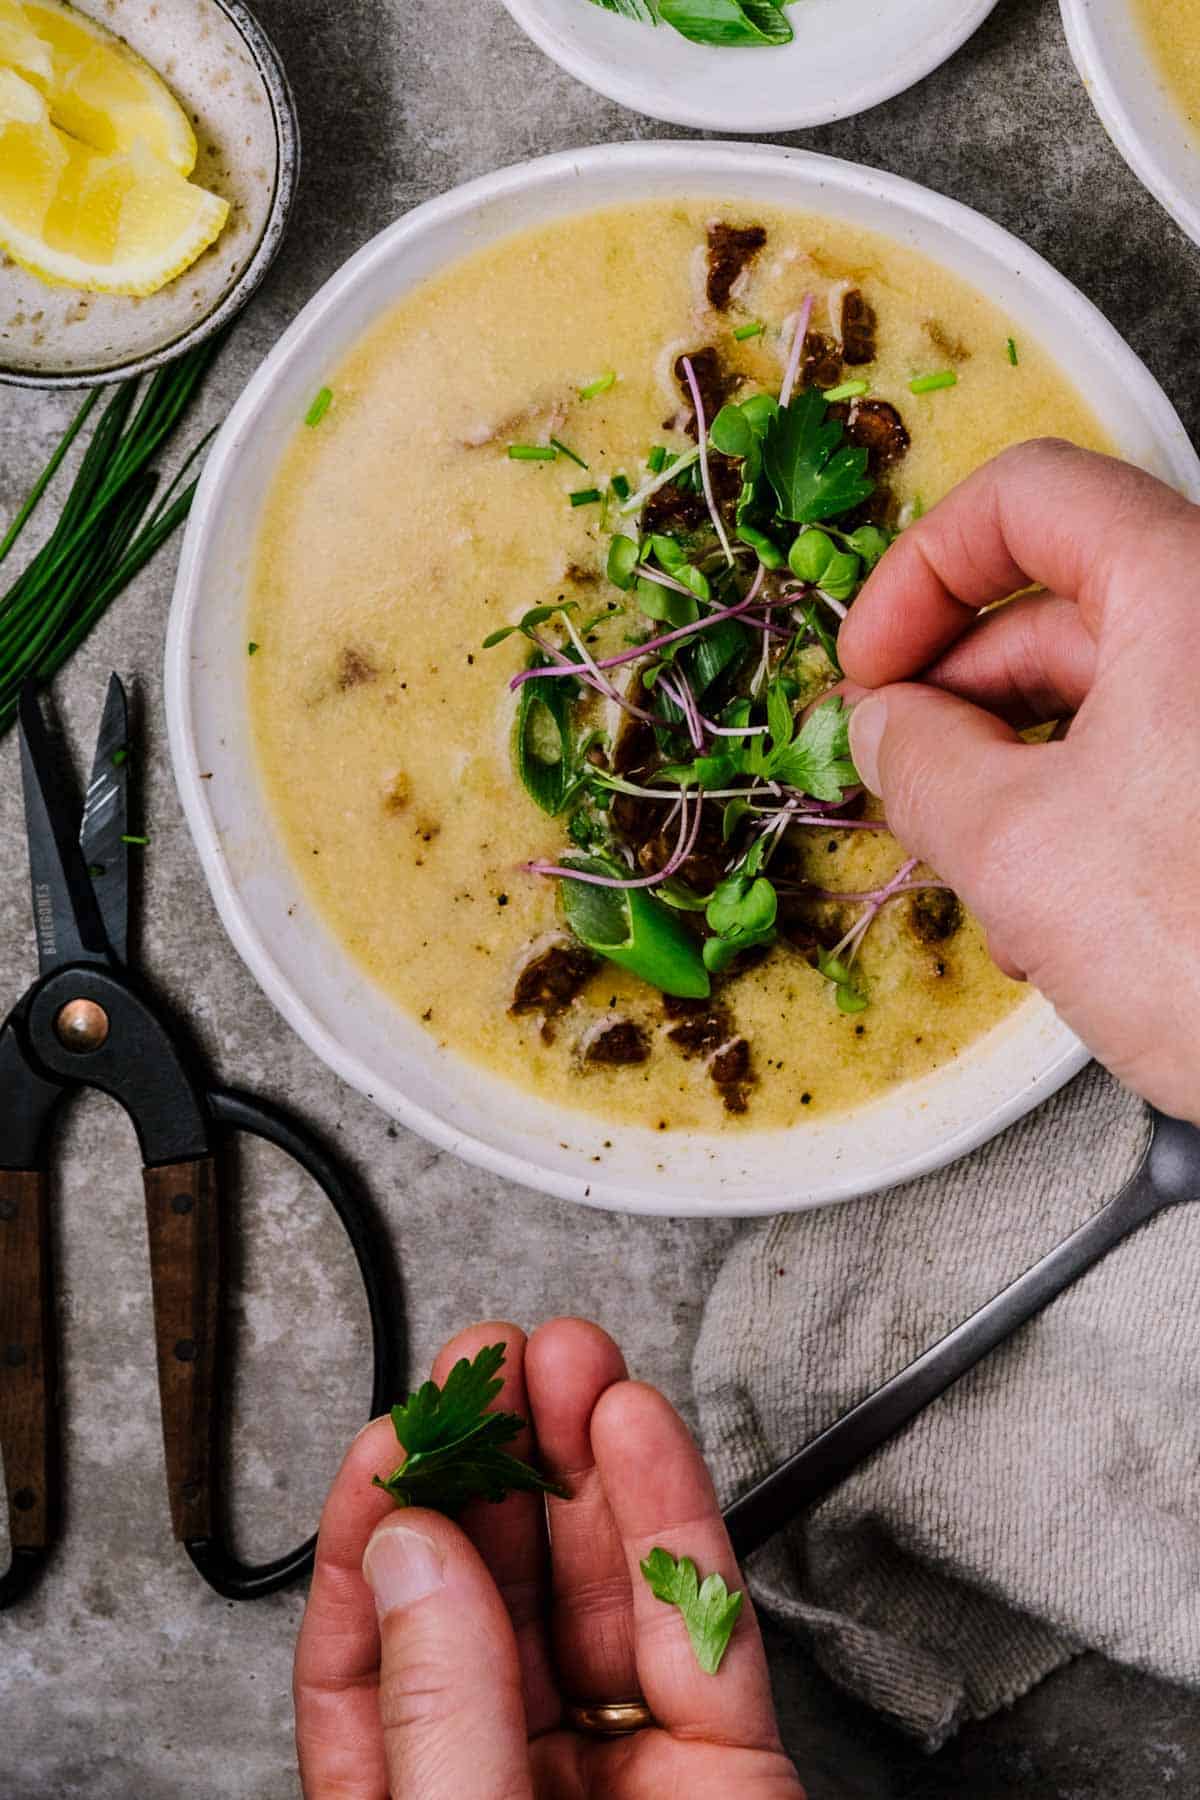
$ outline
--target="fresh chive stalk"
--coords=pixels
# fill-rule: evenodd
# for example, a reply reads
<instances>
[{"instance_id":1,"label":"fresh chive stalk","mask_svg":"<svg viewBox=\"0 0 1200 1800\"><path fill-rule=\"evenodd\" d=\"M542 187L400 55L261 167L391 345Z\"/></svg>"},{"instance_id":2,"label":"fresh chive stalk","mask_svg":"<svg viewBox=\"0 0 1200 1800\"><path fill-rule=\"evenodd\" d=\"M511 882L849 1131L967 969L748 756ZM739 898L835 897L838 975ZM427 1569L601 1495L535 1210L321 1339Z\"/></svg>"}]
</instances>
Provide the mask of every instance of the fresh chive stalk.
<instances>
[{"instance_id":1,"label":"fresh chive stalk","mask_svg":"<svg viewBox=\"0 0 1200 1800\"><path fill-rule=\"evenodd\" d=\"M333 396L332 390L327 386L322 386L314 398L305 416L305 424L310 427L318 426L332 404Z\"/></svg>"},{"instance_id":2,"label":"fresh chive stalk","mask_svg":"<svg viewBox=\"0 0 1200 1800\"><path fill-rule=\"evenodd\" d=\"M143 387L134 380L88 395L0 542L0 562L7 558L53 481L71 447L99 406L99 414L50 535L0 597L0 735L12 724L22 683L31 678L47 682L80 644L108 606L187 516L198 481L190 471L203 445L199 445L152 509L159 478L150 466L181 422L218 347L212 340L155 373Z\"/></svg>"},{"instance_id":3,"label":"fresh chive stalk","mask_svg":"<svg viewBox=\"0 0 1200 1800\"><path fill-rule=\"evenodd\" d=\"M569 496L572 508L601 502L602 498L601 490L596 487L590 487L571 492Z\"/></svg>"},{"instance_id":4,"label":"fresh chive stalk","mask_svg":"<svg viewBox=\"0 0 1200 1800\"><path fill-rule=\"evenodd\" d=\"M607 391L613 387L616 381L616 372L608 371L579 389L579 397L584 400L593 398Z\"/></svg>"},{"instance_id":5,"label":"fresh chive stalk","mask_svg":"<svg viewBox=\"0 0 1200 1800\"><path fill-rule=\"evenodd\" d=\"M647 458L647 467L651 473L656 474L661 472L666 462L667 451L665 446L657 445L652 448Z\"/></svg>"},{"instance_id":6,"label":"fresh chive stalk","mask_svg":"<svg viewBox=\"0 0 1200 1800\"><path fill-rule=\"evenodd\" d=\"M762 334L765 328L761 321L752 321L733 330L732 335L735 341L743 342Z\"/></svg>"},{"instance_id":7,"label":"fresh chive stalk","mask_svg":"<svg viewBox=\"0 0 1200 1800\"><path fill-rule=\"evenodd\" d=\"M869 392L869 384L866 380L858 379L852 379L824 392L823 397L826 403L834 403L860 397Z\"/></svg>"},{"instance_id":8,"label":"fresh chive stalk","mask_svg":"<svg viewBox=\"0 0 1200 1800\"><path fill-rule=\"evenodd\" d=\"M957 373L952 370L944 370L915 378L909 382L910 393L919 395L953 387L957 384Z\"/></svg>"},{"instance_id":9,"label":"fresh chive stalk","mask_svg":"<svg viewBox=\"0 0 1200 1800\"><path fill-rule=\"evenodd\" d=\"M613 492L619 501L627 500L631 491L629 480L622 472L613 475L611 483Z\"/></svg>"},{"instance_id":10,"label":"fresh chive stalk","mask_svg":"<svg viewBox=\"0 0 1200 1800\"><path fill-rule=\"evenodd\" d=\"M1007 340L1007 349L1008 359L1013 367L1018 366L1019 360L1016 343L1013 337L1009 336Z\"/></svg>"},{"instance_id":11,"label":"fresh chive stalk","mask_svg":"<svg viewBox=\"0 0 1200 1800\"><path fill-rule=\"evenodd\" d=\"M510 444L507 448L507 454L510 459L520 461L555 461L559 451L552 445L534 445Z\"/></svg>"},{"instance_id":12,"label":"fresh chive stalk","mask_svg":"<svg viewBox=\"0 0 1200 1800\"><path fill-rule=\"evenodd\" d=\"M589 466L585 460L574 451L554 436L550 436L549 443L554 450L563 455L586 471Z\"/></svg>"}]
</instances>

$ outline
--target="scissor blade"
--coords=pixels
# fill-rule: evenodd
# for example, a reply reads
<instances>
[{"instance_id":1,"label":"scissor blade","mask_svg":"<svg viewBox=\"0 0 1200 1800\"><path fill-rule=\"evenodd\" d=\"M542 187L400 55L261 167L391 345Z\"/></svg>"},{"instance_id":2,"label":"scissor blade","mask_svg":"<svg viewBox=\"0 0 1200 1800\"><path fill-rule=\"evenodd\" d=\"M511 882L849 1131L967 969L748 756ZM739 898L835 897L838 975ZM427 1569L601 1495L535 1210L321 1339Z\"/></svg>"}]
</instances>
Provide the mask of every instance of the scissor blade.
<instances>
[{"instance_id":1,"label":"scissor blade","mask_svg":"<svg viewBox=\"0 0 1200 1800\"><path fill-rule=\"evenodd\" d=\"M71 962L111 962L102 921L80 848L72 805L56 772L57 759L31 682L22 687L19 706L20 743L34 920L40 969L43 973Z\"/></svg>"},{"instance_id":2,"label":"scissor blade","mask_svg":"<svg viewBox=\"0 0 1200 1800\"><path fill-rule=\"evenodd\" d=\"M126 696L122 683L114 672L110 679L83 811L80 844L90 883L99 907L108 944L120 962L127 962L128 910L128 847L124 840L127 831L128 723Z\"/></svg>"}]
</instances>

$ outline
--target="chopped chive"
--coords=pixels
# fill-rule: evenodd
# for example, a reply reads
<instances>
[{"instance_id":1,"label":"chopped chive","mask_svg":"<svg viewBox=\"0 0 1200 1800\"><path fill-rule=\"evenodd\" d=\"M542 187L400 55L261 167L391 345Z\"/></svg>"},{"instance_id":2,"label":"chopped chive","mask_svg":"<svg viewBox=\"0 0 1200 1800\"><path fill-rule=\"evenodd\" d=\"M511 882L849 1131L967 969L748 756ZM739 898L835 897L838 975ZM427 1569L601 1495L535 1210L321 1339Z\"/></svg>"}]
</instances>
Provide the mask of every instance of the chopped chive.
<instances>
[{"instance_id":1,"label":"chopped chive","mask_svg":"<svg viewBox=\"0 0 1200 1800\"><path fill-rule=\"evenodd\" d=\"M308 427L315 427L320 423L332 404L333 394L330 388L323 386L313 400L305 416L305 422Z\"/></svg>"},{"instance_id":2,"label":"chopped chive","mask_svg":"<svg viewBox=\"0 0 1200 1800\"><path fill-rule=\"evenodd\" d=\"M761 321L753 321L734 329L732 335L735 341L745 341L762 334L765 328Z\"/></svg>"},{"instance_id":3,"label":"chopped chive","mask_svg":"<svg viewBox=\"0 0 1200 1800\"><path fill-rule=\"evenodd\" d=\"M88 865L87 872L89 877L96 878L102 877L107 873L106 865L98 863L93 863Z\"/></svg>"},{"instance_id":4,"label":"chopped chive","mask_svg":"<svg viewBox=\"0 0 1200 1800\"><path fill-rule=\"evenodd\" d=\"M614 386L616 379L616 373L609 371L579 389L579 397L585 400L595 397L609 390Z\"/></svg>"},{"instance_id":5,"label":"chopped chive","mask_svg":"<svg viewBox=\"0 0 1200 1800\"><path fill-rule=\"evenodd\" d=\"M557 459L558 451L553 445L534 445L510 444L507 448L507 454L510 459L521 461L552 461Z\"/></svg>"},{"instance_id":6,"label":"chopped chive","mask_svg":"<svg viewBox=\"0 0 1200 1800\"><path fill-rule=\"evenodd\" d=\"M667 452L665 446L657 445L652 448L647 458L647 466L650 472L657 474L663 469L666 461Z\"/></svg>"},{"instance_id":7,"label":"chopped chive","mask_svg":"<svg viewBox=\"0 0 1200 1800\"><path fill-rule=\"evenodd\" d=\"M823 398L828 404L860 397L869 391L869 384L866 380L858 379L853 379L831 389L824 391Z\"/></svg>"},{"instance_id":8,"label":"chopped chive","mask_svg":"<svg viewBox=\"0 0 1200 1800\"><path fill-rule=\"evenodd\" d=\"M595 487L591 487L571 492L569 496L572 507L577 507L600 502L602 498L601 490Z\"/></svg>"},{"instance_id":9,"label":"chopped chive","mask_svg":"<svg viewBox=\"0 0 1200 1800\"><path fill-rule=\"evenodd\" d=\"M127 845L144 847L149 844L149 838L143 835L129 834L122 834L121 838L121 842Z\"/></svg>"},{"instance_id":10,"label":"chopped chive","mask_svg":"<svg viewBox=\"0 0 1200 1800\"><path fill-rule=\"evenodd\" d=\"M1007 352L1009 361L1012 366L1018 366L1019 359L1016 344L1014 338L1010 336L1007 340Z\"/></svg>"},{"instance_id":11,"label":"chopped chive","mask_svg":"<svg viewBox=\"0 0 1200 1800\"><path fill-rule=\"evenodd\" d=\"M612 489L618 500L623 501L629 497L631 489L628 479L623 473L617 473L612 478Z\"/></svg>"},{"instance_id":12,"label":"chopped chive","mask_svg":"<svg viewBox=\"0 0 1200 1800\"><path fill-rule=\"evenodd\" d=\"M123 765L128 758L129 754L128 748L119 748L112 753L110 760L113 767L119 767Z\"/></svg>"},{"instance_id":13,"label":"chopped chive","mask_svg":"<svg viewBox=\"0 0 1200 1800\"><path fill-rule=\"evenodd\" d=\"M259 648L259 644L255 641L249 641L247 648L249 657L255 655Z\"/></svg>"},{"instance_id":14,"label":"chopped chive","mask_svg":"<svg viewBox=\"0 0 1200 1800\"><path fill-rule=\"evenodd\" d=\"M583 469L587 470L589 466L584 459L555 437L551 436L548 443L558 452L567 457Z\"/></svg>"},{"instance_id":15,"label":"chopped chive","mask_svg":"<svg viewBox=\"0 0 1200 1800\"><path fill-rule=\"evenodd\" d=\"M910 393L918 395L953 387L957 382L957 373L952 370L944 370L932 374L915 378L909 382Z\"/></svg>"}]
</instances>

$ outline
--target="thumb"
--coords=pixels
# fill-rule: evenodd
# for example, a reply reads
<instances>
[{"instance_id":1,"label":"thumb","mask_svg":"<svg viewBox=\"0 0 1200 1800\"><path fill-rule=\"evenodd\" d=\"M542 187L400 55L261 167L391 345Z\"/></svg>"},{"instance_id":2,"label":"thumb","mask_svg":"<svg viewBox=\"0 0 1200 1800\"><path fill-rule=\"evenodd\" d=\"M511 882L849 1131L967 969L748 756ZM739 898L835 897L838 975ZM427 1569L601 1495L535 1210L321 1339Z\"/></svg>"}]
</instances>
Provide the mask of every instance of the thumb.
<instances>
[{"instance_id":1,"label":"thumb","mask_svg":"<svg viewBox=\"0 0 1200 1800\"><path fill-rule=\"evenodd\" d=\"M854 708L848 725L851 756L865 786L882 799L889 828L908 851L924 860L961 895L986 924L1003 916L1008 825L1026 806L1039 748L1023 743L1016 732L999 718L946 691L917 684L896 684L871 693Z\"/></svg>"},{"instance_id":2,"label":"thumb","mask_svg":"<svg viewBox=\"0 0 1200 1800\"><path fill-rule=\"evenodd\" d=\"M363 1573L375 1596L381 1639L379 1698L390 1794L408 1800L493 1800L500 1794L511 1800L533 1795L517 1649L509 1614L484 1563L465 1535L441 1516L425 1511L406 1511L381 1523L370 1539L363 1558Z\"/></svg>"}]
</instances>

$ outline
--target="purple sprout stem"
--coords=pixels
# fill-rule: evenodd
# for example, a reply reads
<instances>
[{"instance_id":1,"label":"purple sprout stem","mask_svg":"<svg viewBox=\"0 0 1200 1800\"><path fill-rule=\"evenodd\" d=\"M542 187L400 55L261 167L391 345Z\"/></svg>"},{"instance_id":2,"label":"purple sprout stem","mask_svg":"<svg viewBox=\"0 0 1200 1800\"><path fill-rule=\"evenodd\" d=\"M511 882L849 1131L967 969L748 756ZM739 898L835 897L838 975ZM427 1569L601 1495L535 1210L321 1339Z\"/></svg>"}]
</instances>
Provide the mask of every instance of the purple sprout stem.
<instances>
[{"instance_id":1,"label":"purple sprout stem","mask_svg":"<svg viewBox=\"0 0 1200 1800\"><path fill-rule=\"evenodd\" d=\"M664 646L708 628L724 619L741 616L754 604L766 575L765 567L760 564L750 588L740 601L729 607L719 609L696 621L609 657L596 659L593 666L599 671L623 665L655 652ZM579 675L579 666L565 661L549 666L519 671L510 681L510 689L514 690L528 680L541 676Z\"/></svg>"},{"instance_id":2,"label":"purple sprout stem","mask_svg":"<svg viewBox=\"0 0 1200 1800\"><path fill-rule=\"evenodd\" d=\"M605 876L544 862L530 862L520 865L523 871L544 876L574 880L611 889L625 890L647 888L659 885L671 877L692 853L699 835L702 813L702 802L698 796L693 819L689 825L686 795L681 793L682 806L680 831L675 850L661 870L645 877L625 879Z\"/></svg>"},{"instance_id":3,"label":"purple sprout stem","mask_svg":"<svg viewBox=\"0 0 1200 1800\"><path fill-rule=\"evenodd\" d=\"M733 566L734 558L716 502L712 484L707 451L707 425L701 393L690 356L683 356L682 365L695 411L701 480L707 506L720 544L729 565Z\"/></svg>"},{"instance_id":4,"label":"purple sprout stem","mask_svg":"<svg viewBox=\"0 0 1200 1800\"><path fill-rule=\"evenodd\" d=\"M779 397L780 408L785 408L789 405L799 371L803 347L807 336L813 308L813 296L810 292L805 295L800 307Z\"/></svg>"}]
</instances>

